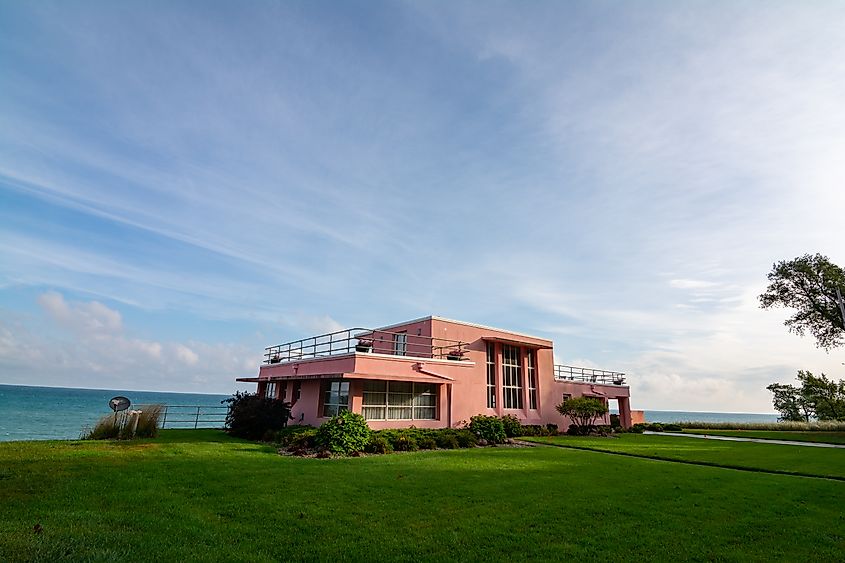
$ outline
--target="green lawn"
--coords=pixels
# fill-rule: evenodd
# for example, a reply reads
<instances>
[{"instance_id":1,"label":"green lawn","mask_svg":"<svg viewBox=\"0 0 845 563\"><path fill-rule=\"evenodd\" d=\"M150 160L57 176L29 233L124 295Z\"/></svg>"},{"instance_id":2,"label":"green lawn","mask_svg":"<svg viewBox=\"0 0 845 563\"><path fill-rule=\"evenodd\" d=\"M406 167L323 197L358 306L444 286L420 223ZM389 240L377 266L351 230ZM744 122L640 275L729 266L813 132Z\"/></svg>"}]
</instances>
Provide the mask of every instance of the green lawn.
<instances>
[{"instance_id":1,"label":"green lawn","mask_svg":"<svg viewBox=\"0 0 845 563\"><path fill-rule=\"evenodd\" d=\"M838 478L845 480L845 449L709 440L654 434L622 434L617 437L585 437L565 436L534 438L526 438L527 440L559 445L659 459L692 462L730 467Z\"/></svg>"},{"instance_id":2,"label":"green lawn","mask_svg":"<svg viewBox=\"0 0 845 563\"><path fill-rule=\"evenodd\" d=\"M765 439L816 442L839 444L845 444L845 432L807 431L763 431L741 430L719 430L697 429L683 429L684 433L699 434Z\"/></svg>"},{"instance_id":3,"label":"green lawn","mask_svg":"<svg viewBox=\"0 0 845 563\"><path fill-rule=\"evenodd\" d=\"M160 439L141 443L41 442L0 443L0 560L152 560L406 560L652 560L840 560L845 546L845 483L831 480L735 471L552 447L455 450L327 460L281 457L269 447L230 439L216 431L166 431ZM35 524L43 526L42 534L32 531Z\"/></svg>"}]
</instances>

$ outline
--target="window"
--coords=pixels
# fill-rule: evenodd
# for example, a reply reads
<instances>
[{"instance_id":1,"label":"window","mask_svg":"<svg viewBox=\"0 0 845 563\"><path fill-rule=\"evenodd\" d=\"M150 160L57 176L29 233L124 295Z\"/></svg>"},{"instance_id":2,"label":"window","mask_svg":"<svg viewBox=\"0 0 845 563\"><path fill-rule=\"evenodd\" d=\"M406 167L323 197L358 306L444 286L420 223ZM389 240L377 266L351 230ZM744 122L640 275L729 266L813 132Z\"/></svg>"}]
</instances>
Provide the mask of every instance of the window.
<instances>
[{"instance_id":1,"label":"window","mask_svg":"<svg viewBox=\"0 0 845 563\"><path fill-rule=\"evenodd\" d=\"M487 342L487 357L486 361L487 373L487 408L496 408L496 372L495 343L491 342Z\"/></svg>"},{"instance_id":2,"label":"window","mask_svg":"<svg viewBox=\"0 0 845 563\"><path fill-rule=\"evenodd\" d=\"M536 350L526 350L527 374L528 395L529 401L529 408L536 410L537 408L537 387L536 364Z\"/></svg>"},{"instance_id":3,"label":"window","mask_svg":"<svg viewBox=\"0 0 845 563\"><path fill-rule=\"evenodd\" d=\"M394 355L405 356L407 351L407 332L402 332L394 335Z\"/></svg>"},{"instance_id":4,"label":"window","mask_svg":"<svg viewBox=\"0 0 845 563\"><path fill-rule=\"evenodd\" d=\"M323 417L331 417L335 416L341 412L348 410L349 402L349 381L329 381L324 383L323 388L324 401L323 412Z\"/></svg>"},{"instance_id":5,"label":"window","mask_svg":"<svg viewBox=\"0 0 845 563\"><path fill-rule=\"evenodd\" d=\"M503 407L509 409L519 409L523 408L522 396L521 365L520 348L515 346L503 345L502 350L503 398Z\"/></svg>"},{"instance_id":6,"label":"window","mask_svg":"<svg viewBox=\"0 0 845 563\"><path fill-rule=\"evenodd\" d=\"M301 397L301 382L297 380L294 384L293 396L292 398L294 402L298 401Z\"/></svg>"},{"instance_id":7,"label":"window","mask_svg":"<svg viewBox=\"0 0 845 563\"><path fill-rule=\"evenodd\" d=\"M266 384L265 391L265 398L272 399L276 399L277 385L275 382L270 382Z\"/></svg>"},{"instance_id":8,"label":"window","mask_svg":"<svg viewBox=\"0 0 845 563\"><path fill-rule=\"evenodd\" d=\"M366 420L432 420L436 419L437 393L437 384L430 384L394 381L369 380L364 382L363 404L362 413Z\"/></svg>"},{"instance_id":9,"label":"window","mask_svg":"<svg viewBox=\"0 0 845 563\"><path fill-rule=\"evenodd\" d=\"M564 393L562 397L562 402L566 403L565 402L569 399L572 398L572 395L568 393Z\"/></svg>"}]
</instances>

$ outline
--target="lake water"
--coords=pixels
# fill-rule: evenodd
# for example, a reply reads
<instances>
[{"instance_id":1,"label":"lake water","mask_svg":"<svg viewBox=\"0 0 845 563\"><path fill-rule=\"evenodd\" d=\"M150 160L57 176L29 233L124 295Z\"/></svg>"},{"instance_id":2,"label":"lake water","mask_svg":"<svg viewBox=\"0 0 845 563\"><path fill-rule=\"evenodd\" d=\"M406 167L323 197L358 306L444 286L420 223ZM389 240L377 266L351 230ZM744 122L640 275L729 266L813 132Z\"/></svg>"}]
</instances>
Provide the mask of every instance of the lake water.
<instances>
[{"instance_id":1,"label":"lake water","mask_svg":"<svg viewBox=\"0 0 845 563\"><path fill-rule=\"evenodd\" d=\"M198 426L222 426L222 424L208 421L222 419L225 415L225 410L207 408L226 406L220 403L229 396L222 395L148 392L120 390L103 390L0 385L0 441L44 439L78 439L85 427L93 426L99 418L110 413L108 402L114 396L125 396L131 400L133 407L148 404L163 404L171 406L169 413L171 420L191 420L197 409L174 409L174 405L206 406ZM167 427L193 427L193 422L187 423L167 423ZM216 412L216 417L207 415Z\"/></svg>"},{"instance_id":2,"label":"lake water","mask_svg":"<svg viewBox=\"0 0 845 563\"><path fill-rule=\"evenodd\" d=\"M110 413L108 402L110 398L121 395L131 399L133 406L147 404L164 404L170 406L170 420L191 420L195 409L174 409L173 405L185 405L207 407L220 407L225 395L145 392L120 390L102 390L0 385L0 441L44 439L77 439L85 427L90 427L102 416ZM711 422L776 422L777 415L759 414L667 411L645 410L646 421L657 422L706 421ZM219 413L215 416L205 416L205 420L220 420L226 411L206 408L202 413ZM168 422L167 427L193 427L193 422L172 423ZM222 426L216 422L204 422L201 418L199 426Z\"/></svg>"}]
</instances>

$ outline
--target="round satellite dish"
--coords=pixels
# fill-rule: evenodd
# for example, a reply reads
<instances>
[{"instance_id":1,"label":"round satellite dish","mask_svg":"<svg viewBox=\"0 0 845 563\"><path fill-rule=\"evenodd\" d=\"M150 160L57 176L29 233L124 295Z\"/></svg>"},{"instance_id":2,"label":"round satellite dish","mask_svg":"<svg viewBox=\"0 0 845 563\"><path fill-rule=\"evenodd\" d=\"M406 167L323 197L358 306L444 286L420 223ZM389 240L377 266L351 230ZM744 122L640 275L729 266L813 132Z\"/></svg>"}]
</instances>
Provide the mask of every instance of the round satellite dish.
<instances>
[{"instance_id":1,"label":"round satellite dish","mask_svg":"<svg viewBox=\"0 0 845 563\"><path fill-rule=\"evenodd\" d=\"M131 404L130 400L127 398L122 396L118 396L113 398L109 402L109 406L112 410L116 412L121 411L128 409Z\"/></svg>"}]
</instances>

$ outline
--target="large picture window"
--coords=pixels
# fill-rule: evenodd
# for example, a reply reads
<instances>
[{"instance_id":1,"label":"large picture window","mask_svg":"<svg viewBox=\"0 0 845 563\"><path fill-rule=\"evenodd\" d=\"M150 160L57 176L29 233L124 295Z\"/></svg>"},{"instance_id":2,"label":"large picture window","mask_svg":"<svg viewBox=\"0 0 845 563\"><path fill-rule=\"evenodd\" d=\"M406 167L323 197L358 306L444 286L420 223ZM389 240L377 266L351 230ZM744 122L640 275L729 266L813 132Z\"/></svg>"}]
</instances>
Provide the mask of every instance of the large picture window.
<instances>
[{"instance_id":1,"label":"large picture window","mask_svg":"<svg viewBox=\"0 0 845 563\"><path fill-rule=\"evenodd\" d=\"M537 409L537 385L536 362L536 350L527 350L526 354L527 374L528 395L529 403L529 408L535 410Z\"/></svg>"},{"instance_id":2,"label":"large picture window","mask_svg":"<svg viewBox=\"0 0 845 563\"><path fill-rule=\"evenodd\" d=\"M523 409L522 392L521 355L519 347L507 345L503 345L502 350L502 365L503 383L502 387L503 395L503 407L507 409Z\"/></svg>"},{"instance_id":3,"label":"large picture window","mask_svg":"<svg viewBox=\"0 0 845 563\"><path fill-rule=\"evenodd\" d=\"M324 398L323 409L323 417L333 417L340 413L349 409L349 381L328 381L323 384L323 394Z\"/></svg>"},{"instance_id":4,"label":"large picture window","mask_svg":"<svg viewBox=\"0 0 845 563\"><path fill-rule=\"evenodd\" d=\"M496 368L495 347L495 343L489 341L486 346L486 358L487 380L487 408L496 408Z\"/></svg>"},{"instance_id":5,"label":"large picture window","mask_svg":"<svg viewBox=\"0 0 845 563\"><path fill-rule=\"evenodd\" d=\"M366 420L432 420L436 419L437 395L437 386L433 384L375 380L364 381L363 405L362 414Z\"/></svg>"}]
</instances>

